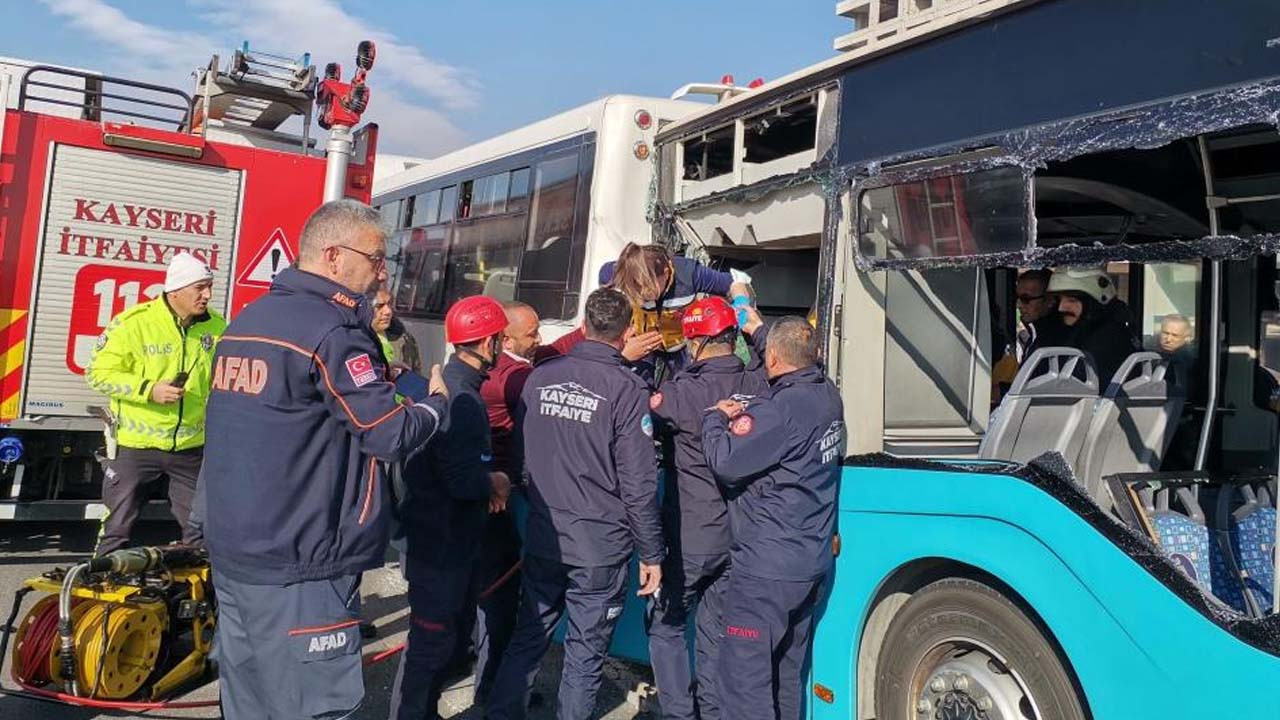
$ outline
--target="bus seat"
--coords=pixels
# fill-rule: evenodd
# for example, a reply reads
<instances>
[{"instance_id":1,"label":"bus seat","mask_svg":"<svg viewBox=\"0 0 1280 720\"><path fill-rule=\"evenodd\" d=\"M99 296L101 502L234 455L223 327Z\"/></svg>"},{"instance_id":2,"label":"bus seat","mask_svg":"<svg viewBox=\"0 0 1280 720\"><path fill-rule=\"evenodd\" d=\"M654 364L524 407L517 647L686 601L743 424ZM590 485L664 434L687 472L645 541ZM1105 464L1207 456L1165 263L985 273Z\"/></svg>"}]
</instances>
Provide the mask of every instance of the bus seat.
<instances>
[{"instance_id":1,"label":"bus seat","mask_svg":"<svg viewBox=\"0 0 1280 720\"><path fill-rule=\"evenodd\" d=\"M1276 510L1266 485L1256 488L1245 486L1239 488L1244 497L1244 504L1231 513L1229 531L1231 550L1245 575L1244 580L1245 589L1259 609L1259 615L1265 615L1272 606L1273 600L1275 565Z\"/></svg>"},{"instance_id":2,"label":"bus seat","mask_svg":"<svg viewBox=\"0 0 1280 720\"><path fill-rule=\"evenodd\" d=\"M1209 549L1214 593L1221 600L1241 613L1256 615L1256 604L1247 599L1239 552L1235 551L1236 541L1236 521L1232 513L1244 510L1244 506L1237 507L1238 488L1230 483L1218 487L1216 505L1214 537Z\"/></svg>"},{"instance_id":3,"label":"bus seat","mask_svg":"<svg viewBox=\"0 0 1280 720\"><path fill-rule=\"evenodd\" d=\"M1113 504L1102 477L1118 473L1150 472L1157 470L1175 430L1185 399L1184 390L1175 385L1172 374L1165 378L1169 368L1158 353L1138 352L1129 356L1117 371L1097 403L1084 440L1078 467L1078 474L1089 495L1106 510Z\"/></svg>"},{"instance_id":4,"label":"bus seat","mask_svg":"<svg viewBox=\"0 0 1280 720\"><path fill-rule=\"evenodd\" d=\"M510 301L515 299L515 292L516 274L514 269L501 269L491 272L485 281L482 294L501 301Z\"/></svg>"},{"instance_id":5,"label":"bus seat","mask_svg":"<svg viewBox=\"0 0 1280 720\"><path fill-rule=\"evenodd\" d=\"M1083 353L1077 349L1056 347L1037 350L1024 363L991 419L990 425L979 449L979 457L1024 463L1047 452L1057 451L1074 470L1099 392L1099 380L1095 369Z\"/></svg>"},{"instance_id":6,"label":"bus seat","mask_svg":"<svg viewBox=\"0 0 1280 720\"><path fill-rule=\"evenodd\" d=\"M1191 489L1186 486L1173 489L1165 488L1153 493L1149 490L1141 493L1143 503L1162 551L1207 594L1214 594L1212 569L1210 557L1210 532L1205 523L1205 517ZM1170 495L1172 491L1186 512L1180 512L1170 507Z\"/></svg>"}]
</instances>

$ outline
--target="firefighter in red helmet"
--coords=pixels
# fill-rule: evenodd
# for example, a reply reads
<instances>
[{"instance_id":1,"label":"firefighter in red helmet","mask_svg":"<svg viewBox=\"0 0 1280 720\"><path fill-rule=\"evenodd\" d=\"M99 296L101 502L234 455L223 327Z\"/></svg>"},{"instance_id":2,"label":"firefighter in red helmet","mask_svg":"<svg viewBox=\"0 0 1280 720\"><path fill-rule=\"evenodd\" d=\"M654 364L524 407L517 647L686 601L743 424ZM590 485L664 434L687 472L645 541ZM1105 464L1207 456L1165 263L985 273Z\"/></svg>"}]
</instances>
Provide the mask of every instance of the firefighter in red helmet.
<instances>
[{"instance_id":1,"label":"firefighter in red helmet","mask_svg":"<svg viewBox=\"0 0 1280 720\"><path fill-rule=\"evenodd\" d=\"M463 298L450 307L445 320L446 339L455 349L442 372L450 397L449 424L426 450L410 459L404 469L406 492L400 513L407 546L404 565L409 587L410 620L408 638L394 685L390 716L394 719L435 718L446 671L462 633L471 625L463 619L475 605L473 576L489 513L504 510L511 485L506 474L493 468L487 408L480 394L480 386L501 351L500 340L508 321L500 303L486 295Z\"/></svg>"},{"instance_id":2,"label":"firefighter in red helmet","mask_svg":"<svg viewBox=\"0 0 1280 720\"><path fill-rule=\"evenodd\" d=\"M702 426L705 410L725 398L745 399L768 390L762 371L746 368L733 351L739 335L736 310L721 297L708 297L688 305L681 322L687 357L683 368L662 384L649 401L657 433L671 437L674 454L674 471L665 474L662 518L668 553L663 565L661 593L651 597L646 617L651 661L665 718L716 720L723 716L715 677L724 591L728 581L730 540L726 502L702 450ZM685 628L691 618L695 621L694 666L691 670Z\"/></svg>"}]
</instances>

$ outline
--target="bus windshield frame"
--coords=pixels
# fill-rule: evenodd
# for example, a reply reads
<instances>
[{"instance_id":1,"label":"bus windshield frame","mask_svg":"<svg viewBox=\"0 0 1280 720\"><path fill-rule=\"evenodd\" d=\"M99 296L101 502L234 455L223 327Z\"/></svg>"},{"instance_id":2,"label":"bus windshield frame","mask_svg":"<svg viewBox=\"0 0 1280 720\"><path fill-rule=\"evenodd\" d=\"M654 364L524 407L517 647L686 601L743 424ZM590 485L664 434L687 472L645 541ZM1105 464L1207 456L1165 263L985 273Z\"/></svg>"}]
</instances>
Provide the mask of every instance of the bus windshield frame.
<instances>
[{"instance_id":1,"label":"bus windshield frame","mask_svg":"<svg viewBox=\"0 0 1280 720\"><path fill-rule=\"evenodd\" d=\"M1236 258L1276 253L1280 246L1280 233L1268 232L1242 236L1207 233L1198 237L1168 241L1087 246L1068 243L1047 248L1039 243L1035 213L1035 177L1050 163L1110 151L1153 148L1252 126L1276 127L1280 112L1280 77L1086 117L1045 124L945 148L925 150L845 167L844 174L853 194L853 221L848 227L858 269L863 271L955 267L1029 267L1097 265L1112 261L1139 261ZM863 231L877 220L866 216L863 200L867 192L888 187L902 187L947 177L963 177L1009 167L1022 167L1026 184L1023 189L1028 219L1026 245L1015 251L975 252L928 256L872 256L866 253Z\"/></svg>"}]
</instances>

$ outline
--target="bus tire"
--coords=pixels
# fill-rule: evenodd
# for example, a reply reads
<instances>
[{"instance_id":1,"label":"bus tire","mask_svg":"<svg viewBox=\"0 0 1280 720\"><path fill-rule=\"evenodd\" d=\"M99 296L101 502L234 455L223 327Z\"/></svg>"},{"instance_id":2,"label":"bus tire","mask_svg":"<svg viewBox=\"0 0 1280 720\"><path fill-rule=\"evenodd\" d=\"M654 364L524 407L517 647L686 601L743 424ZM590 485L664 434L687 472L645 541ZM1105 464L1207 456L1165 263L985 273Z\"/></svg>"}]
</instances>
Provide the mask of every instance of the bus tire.
<instances>
[{"instance_id":1,"label":"bus tire","mask_svg":"<svg viewBox=\"0 0 1280 720\"><path fill-rule=\"evenodd\" d=\"M1040 626L1001 593L984 584L970 579L948 578L925 586L907 601L892 620L879 653L875 683L875 717L879 720L915 720L919 718L986 717L1003 720L1086 720L1087 715L1073 678L1060 659L1058 651Z\"/></svg>"}]
</instances>

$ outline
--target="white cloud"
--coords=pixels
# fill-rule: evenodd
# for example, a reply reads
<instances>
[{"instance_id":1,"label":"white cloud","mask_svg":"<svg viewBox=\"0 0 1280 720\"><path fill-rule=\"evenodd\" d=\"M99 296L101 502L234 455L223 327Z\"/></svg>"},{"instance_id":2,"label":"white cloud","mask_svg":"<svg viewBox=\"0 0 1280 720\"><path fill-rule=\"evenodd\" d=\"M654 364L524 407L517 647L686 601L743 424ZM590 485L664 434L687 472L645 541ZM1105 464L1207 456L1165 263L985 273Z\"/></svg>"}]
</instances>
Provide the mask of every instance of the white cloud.
<instances>
[{"instance_id":1,"label":"white cloud","mask_svg":"<svg viewBox=\"0 0 1280 720\"><path fill-rule=\"evenodd\" d=\"M147 59L163 61L188 55L207 43L206 39L195 33L168 30L148 25L130 18L117 8L99 0L41 0L54 14L64 18L74 27L86 32L115 47L117 51Z\"/></svg>"},{"instance_id":2,"label":"white cloud","mask_svg":"<svg viewBox=\"0 0 1280 720\"><path fill-rule=\"evenodd\" d=\"M313 61L321 66L332 61L340 62L348 79L353 71L356 45L367 38L376 42L379 56L370 77L371 105L363 120L380 124L382 148L390 152L434 156L465 144L466 136L444 112L473 109L481 99L479 82L462 69L427 57L421 50L400 40L393 32L373 26L349 13L333 0L238 0L188 0L203 20L200 33L147 24L129 16L105 0L40 0L50 11L105 46L107 65L92 69L186 88L192 70L207 63L211 53L223 54L246 38L252 48L287 53L309 51Z\"/></svg>"}]
</instances>

